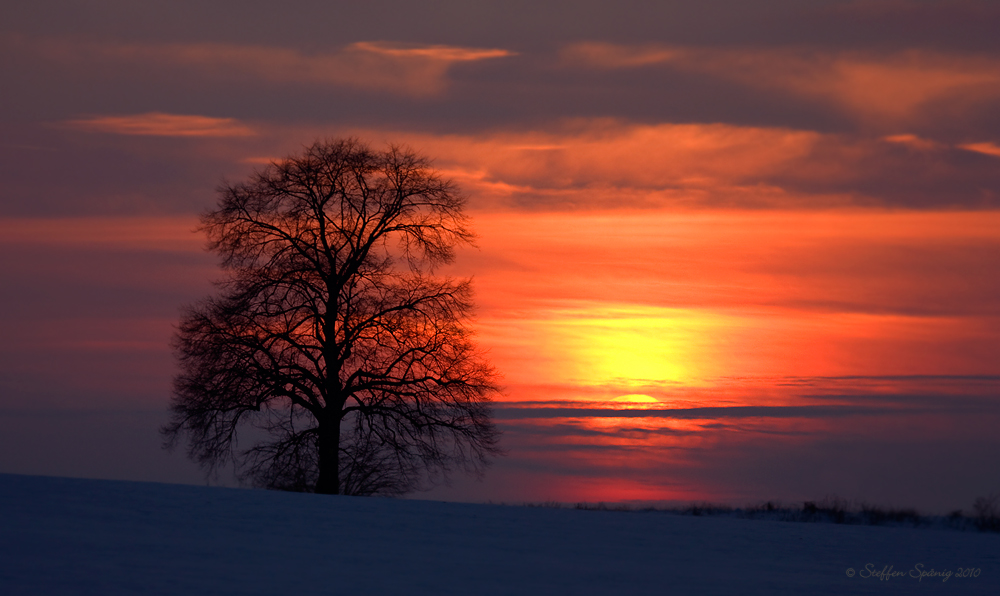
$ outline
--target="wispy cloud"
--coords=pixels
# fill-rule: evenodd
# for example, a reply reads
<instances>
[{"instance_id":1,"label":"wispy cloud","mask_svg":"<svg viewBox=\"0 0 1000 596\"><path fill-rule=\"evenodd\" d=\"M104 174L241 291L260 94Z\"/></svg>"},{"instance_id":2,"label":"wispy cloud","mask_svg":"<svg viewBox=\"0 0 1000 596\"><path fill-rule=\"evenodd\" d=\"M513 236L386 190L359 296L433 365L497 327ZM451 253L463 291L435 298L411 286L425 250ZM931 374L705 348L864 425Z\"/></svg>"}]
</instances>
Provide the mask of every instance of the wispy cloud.
<instances>
[{"instance_id":1,"label":"wispy cloud","mask_svg":"<svg viewBox=\"0 0 1000 596\"><path fill-rule=\"evenodd\" d=\"M902 122L914 120L928 111L958 112L971 106L982 107L1000 97L1000 63L996 57L914 50L890 53L834 52L809 49L741 49L681 47L654 45L624 45L596 42L570 44L561 51L564 64L603 69L622 69L663 65L676 69L704 73L765 90L778 90L804 97L833 103L841 109L869 122Z\"/></svg>"},{"instance_id":2,"label":"wispy cloud","mask_svg":"<svg viewBox=\"0 0 1000 596\"><path fill-rule=\"evenodd\" d=\"M482 201L528 205L543 208L569 203L580 205L611 201L619 205L737 201L752 188L753 202L780 201L781 190L765 182L810 155L824 138L818 133L777 128L744 127L721 124L679 124L637 125L612 121L575 121L551 132L501 132L478 135L437 135L397 133L394 137L435 157L439 166Z\"/></svg>"},{"instance_id":3,"label":"wispy cloud","mask_svg":"<svg viewBox=\"0 0 1000 596\"><path fill-rule=\"evenodd\" d=\"M357 42L347 47L351 49L370 52L400 58L417 58L450 62L466 62L505 57L515 55L515 53L507 50L499 49L486 49L439 45L417 46L384 42Z\"/></svg>"},{"instance_id":4,"label":"wispy cloud","mask_svg":"<svg viewBox=\"0 0 1000 596\"><path fill-rule=\"evenodd\" d=\"M906 133L902 134L888 135L881 138L887 142L906 146L918 150L930 150L942 148L941 144L931 140L923 138L913 134Z\"/></svg>"},{"instance_id":5,"label":"wispy cloud","mask_svg":"<svg viewBox=\"0 0 1000 596\"><path fill-rule=\"evenodd\" d=\"M52 60L67 63L90 63L134 64L157 68L182 67L219 78L247 78L274 83L290 83L332 85L421 96L439 94L447 85L447 74L452 65L513 56L514 52L502 49L435 45L410 45L387 42L357 42L333 51L312 53L281 47L216 43L141 43L84 42L65 40L21 41L16 44L21 50L32 50Z\"/></svg>"},{"instance_id":6,"label":"wispy cloud","mask_svg":"<svg viewBox=\"0 0 1000 596\"><path fill-rule=\"evenodd\" d=\"M637 45L622 45L603 42L582 42L567 46L561 51L562 59L569 64L576 64L605 69L633 68L668 63L682 60L691 52L680 48L667 47L655 44Z\"/></svg>"},{"instance_id":7,"label":"wispy cloud","mask_svg":"<svg viewBox=\"0 0 1000 596\"><path fill-rule=\"evenodd\" d=\"M180 137L234 137L251 136L256 134L253 129L235 119L193 115L171 114L156 112L142 114L126 115L96 116L65 121L65 126L82 131L128 135Z\"/></svg>"},{"instance_id":8,"label":"wispy cloud","mask_svg":"<svg viewBox=\"0 0 1000 596\"><path fill-rule=\"evenodd\" d=\"M639 409L588 408L559 406L553 407L521 407L504 404L496 405L496 418L504 420L564 418L661 418L685 420L695 420L739 418L819 418L867 415L881 415L899 413L901 408L875 407L863 407L843 405L777 406L740 406L718 407Z\"/></svg>"},{"instance_id":9,"label":"wispy cloud","mask_svg":"<svg viewBox=\"0 0 1000 596\"><path fill-rule=\"evenodd\" d=\"M978 143L972 143L959 145L959 148L974 152L975 152L996 157L1000 157L1000 146L994 143L988 142L982 142Z\"/></svg>"},{"instance_id":10,"label":"wispy cloud","mask_svg":"<svg viewBox=\"0 0 1000 596\"><path fill-rule=\"evenodd\" d=\"M35 251L41 246L71 247L74 253L97 247L112 248L123 251L164 251L202 254L204 246L202 235L195 233L198 223L196 216L158 216L49 218L0 218L0 245L30 247Z\"/></svg>"},{"instance_id":11,"label":"wispy cloud","mask_svg":"<svg viewBox=\"0 0 1000 596\"><path fill-rule=\"evenodd\" d=\"M437 135L422 133L351 130L364 138L392 138L435 157L437 166L485 205L534 209L604 207L829 207L882 204L923 207L973 205L980 208L1000 201L993 189L1000 180L1000 173L986 164L960 159L964 149L990 152L988 143L958 148L947 142L910 133L874 136L835 134L800 129L722 124L639 124L612 120L595 119L569 121L542 131L494 131L473 135Z\"/></svg>"}]
</instances>

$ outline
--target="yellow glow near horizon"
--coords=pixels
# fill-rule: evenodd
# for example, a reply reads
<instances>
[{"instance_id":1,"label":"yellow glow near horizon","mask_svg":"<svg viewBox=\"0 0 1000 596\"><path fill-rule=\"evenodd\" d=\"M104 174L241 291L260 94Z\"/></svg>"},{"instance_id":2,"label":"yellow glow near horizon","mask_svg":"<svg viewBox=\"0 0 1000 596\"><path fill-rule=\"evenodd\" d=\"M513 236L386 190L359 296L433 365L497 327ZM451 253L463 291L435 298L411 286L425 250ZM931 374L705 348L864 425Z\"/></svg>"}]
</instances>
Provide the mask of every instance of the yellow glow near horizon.
<instances>
[{"instance_id":1,"label":"yellow glow near horizon","mask_svg":"<svg viewBox=\"0 0 1000 596\"><path fill-rule=\"evenodd\" d=\"M610 400L623 394L650 394L671 405L675 402L781 404L791 399L776 379L798 377L977 374L996 370L996 360L989 348L1000 324L994 313L1000 211L962 212L899 212L853 209L836 211L765 211L478 214L482 254L470 255L476 267L457 272L475 275L482 314L476 327L497 368L504 372L511 400Z\"/></svg>"},{"instance_id":2,"label":"yellow glow near horizon","mask_svg":"<svg viewBox=\"0 0 1000 596\"><path fill-rule=\"evenodd\" d=\"M549 339L564 358L560 371L565 379L583 385L612 384L633 387L668 384L692 384L714 371L706 370L704 343L710 328L718 325L704 313L679 309L630 306L626 307L599 307L559 312L556 318L547 322Z\"/></svg>"},{"instance_id":3,"label":"yellow glow near horizon","mask_svg":"<svg viewBox=\"0 0 1000 596\"><path fill-rule=\"evenodd\" d=\"M628 394L613 398L611 401L623 403L659 403L659 400L651 396L643 394Z\"/></svg>"}]
</instances>

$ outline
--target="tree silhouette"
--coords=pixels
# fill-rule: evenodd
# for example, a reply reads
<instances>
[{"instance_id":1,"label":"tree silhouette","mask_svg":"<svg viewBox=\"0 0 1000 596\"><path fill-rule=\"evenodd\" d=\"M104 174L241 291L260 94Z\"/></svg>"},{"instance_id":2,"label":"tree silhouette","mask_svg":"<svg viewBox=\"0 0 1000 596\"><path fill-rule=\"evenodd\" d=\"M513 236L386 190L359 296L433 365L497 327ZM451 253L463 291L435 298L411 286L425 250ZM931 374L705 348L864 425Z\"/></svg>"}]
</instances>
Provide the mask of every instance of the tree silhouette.
<instances>
[{"instance_id":1,"label":"tree silhouette","mask_svg":"<svg viewBox=\"0 0 1000 596\"><path fill-rule=\"evenodd\" d=\"M472 307L470 281L436 276L435 267L453 261L455 246L472 242L462 196L450 182L441 179L424 158L396 146L376 152L354 139L316 143L298 155L255 173L248 182L222 186L218 207L203 216L201 226L227 275L215 295L184 311L173 343L181 370L175 379L171 422L163 428L168 449L187 435L189 456L210 471L232 463L242 479L263 487L337 494L403 494L455 468L480 474L491 456L500 453L490 408L491 397L498 392L497 374L475 348L467 322Z\"/></svg>"}]
</instances>

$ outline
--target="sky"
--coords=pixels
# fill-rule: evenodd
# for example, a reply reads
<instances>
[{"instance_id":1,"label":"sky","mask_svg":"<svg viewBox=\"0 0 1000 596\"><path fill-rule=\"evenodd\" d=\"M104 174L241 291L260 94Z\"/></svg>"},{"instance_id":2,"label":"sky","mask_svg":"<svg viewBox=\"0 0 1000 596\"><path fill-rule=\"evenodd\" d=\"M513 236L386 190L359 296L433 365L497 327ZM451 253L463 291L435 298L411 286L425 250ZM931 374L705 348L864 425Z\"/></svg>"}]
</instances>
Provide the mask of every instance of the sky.
<instances>
[{"instance_id":1,"label":"sky","mask_svg":"<svg viewBox=\"0 0 1000 596\"><path fill-rule=\"evenodd\" d=\"M940 512L969 507L975 498L1000 489L1000 358L1000 20L1000 4L984 1L452 2L155 2L43 1L0 6L0 451L0 472L195 483L207 482L196 465L159 447L176 366L168 345L182 306L209 294L220 271L194 227L224 181L237 181L319 139L356 136L377 147L402 143L425 155L467 195L478 246L462 250L449 273L475 278L478 341L504 376L505 392L495 411L506 451L480 482L461 477L416 497L485 502L607 501L756 503L840 498Z\"/></svg>"}]
</instances>

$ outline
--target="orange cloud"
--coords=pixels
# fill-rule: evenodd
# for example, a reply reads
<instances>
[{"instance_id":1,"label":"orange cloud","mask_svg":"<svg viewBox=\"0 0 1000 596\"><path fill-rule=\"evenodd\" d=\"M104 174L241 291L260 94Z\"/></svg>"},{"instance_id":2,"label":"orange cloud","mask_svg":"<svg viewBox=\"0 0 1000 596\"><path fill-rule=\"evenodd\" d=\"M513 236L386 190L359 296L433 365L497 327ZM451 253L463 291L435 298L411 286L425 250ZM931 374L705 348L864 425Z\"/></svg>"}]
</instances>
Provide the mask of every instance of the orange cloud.
<instances>
[{"instance_id":1,"label":"orange cloud","mask_svg":"<svg viewBox=\"0 0 1000 596\"><path fill-rule=\"evenodd\" d=\"M1000 62L997 58L916 50L886 54L847 52L838 53L798 49L746 49L742 50L661 46L654 45L632 46L589 42L570 45L563 49L562 58L566 64L605 69L632 68L655 65L666 65L676 69L706 73L757 88L781 90L805 97L833 103L843 110L869 122L891 121L895 123L917 119L931 108L958 111L974 106L981 106L1000 97Z\"/></svg>"},{"instance_id":2,"label":"orange cloud","mask_svg":"<svg viewBox=\"0 0 1000 596\"><path fill-rule=\"evenodd\" d=\"M400 130L345 128L286 127L275 131L291 151L301 139L323 134L331 136L353 135L365 139L390 139L434 158L434 167L453 180L482 208L512 208L533 210L644 207L652 208L751 207L807 208L881 204L924 208L942 205L988 207L1000 199L990 193L1000 174L984 164L949 159L950 144L910 134L870 137L774 127L759 127L724 124L638 124L608 119L564 121L547 129L523 131L497 130L471 134L438 134ZM899 151L900 145L919 151Z\"/></svg>"},{"instance_id":3,"label":"orange cloud","mask_svg":"<svg viewBox=\"0 0 1000 596\"><path fill-rule=\"evenodd\" d=\"M661 64L683 59L686 53L683 49L650 44L639 46L632 46L620 45L602 42L582 42L570 45L562 49L561 54L564 61L570 64L576 64L606 69L633 68Z\"/></svg>"},{"instance_id":4,"label":"orange cloud","mask_svg":"<svg viewBox=\"0 0 1000 596\"><path fill-rule=\"evenodd\" d=\"M883 137L881 139L887 142L907 146L919 150L928 150L940 148L940 144L913 134L897 134Z\"/></svg>"},{"instance_id":5,"label":"orange cloud","mask_svg":"<svg viewBox=\"0 0 1000 596\"><path fill-rule=\"evenodd\" d=\"M348 48L401 58L418 58L450 62L466 62L517 55L511 51L500 49L482 49L440 45L418 46L409 46L384 42L358 42L348 46Z\"/></svg>"},{"instance_id":6,"label":"orange cloud","mask_svg":"<svg viewBox=\"0 0 1000 596\"><path fill-rule=\"evenodd\" d=\"M551 132L502 132L478 135L435 135L416 133L393 133L391 137L435 158L435 165L481 201L503 204L531 195L548 205L569 202L578 204L598 202L613 193L622 204L700 203L706 201L745 199L765 203L782 200L783 190L762 184L762 180L779 174L811 154L824 137L818 133L776 128L741 127L722 124L689 124L633 125L609 121L583 121L568 124L563 130ZM386 132L357 131L363 138L385 138Z\"/></svg>"},{"instance_id":7,"label":"orange cloud","mask_svg":"<svg viewBox=\"0 0 1000 596\"><path fill-rule=\"evenodd\" d=\"M161 250L200 253L204 250L203 236L195 231L199 224L198 218L193 216L96 217L54 218L0 218L0 243L15 246L103 247L125 250Z\"/></svg>"},{"instance_id":8,"label":"orange cloud","mask_svg":"<svg viewBox=\"0 0 1000 596\"><path fill-rule=\"evenodd\" d=\"M970 143L957 146L962 149L996 157L1000 157L1000 146L990 142L982 142L978 143Z\"/></svg>"},{"instance_id":9,"label":"orange cloud","mask_svg":"<svg viewBox=\"0 0 1000 596\"><path fill-rule=\"evenodd\" d=\"M232 118L219 118L195 115L183 115L152 112L143 114L114 116L97 116L66 121L64 125L82 131L131 135L181 137L232 137L251 136L256 134L254 130Z\"/></svg>"},{"instance_id":10,"label":"orange cloud","mask_svg":"<svg viewBox=\"0 0 1000 596\"><path fill-rule=\"evenodd\" d=\"M296 50L278 47L213 43L133 44L47 40L38 42L18 41L14 44L22 49L31 49L53 60L71 63L127 63L148 66L188 68L221 78L250 77L276 83L298 83L345 86L369 90L424 96L440 93L446 87L448 70L454 63L479 61L515 55L506 50L437 45L419 46L395 44L386 42L357 42L332 52L306 54Z\"/></svg>"}]
</instances>

